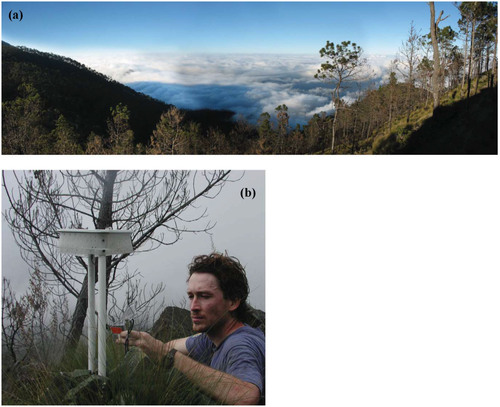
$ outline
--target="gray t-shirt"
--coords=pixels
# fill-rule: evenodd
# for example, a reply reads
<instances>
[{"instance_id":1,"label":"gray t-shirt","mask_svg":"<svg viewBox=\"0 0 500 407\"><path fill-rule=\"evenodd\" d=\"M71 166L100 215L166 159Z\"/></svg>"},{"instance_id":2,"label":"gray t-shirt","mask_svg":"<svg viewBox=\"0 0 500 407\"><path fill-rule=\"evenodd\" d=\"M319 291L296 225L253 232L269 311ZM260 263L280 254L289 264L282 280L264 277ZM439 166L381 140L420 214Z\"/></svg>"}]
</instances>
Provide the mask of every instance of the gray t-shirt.
<instances>
[{"instance_id":1,"label":"gray t-shirt","mask_svg":"<svg viewBox=\"0 0 500 407\"><path fill-rule=\"evenodd\" d=\"M262 402L264 400L265 384L265 338L263 332L258 329L245 325L227 336L221 344L217 348L205 333L195 335L188 338L186 342L186 346L190 357L217 370L222 371L236 377L240 380L254 384L260 389Z\"/></svg>"}]
</instances>

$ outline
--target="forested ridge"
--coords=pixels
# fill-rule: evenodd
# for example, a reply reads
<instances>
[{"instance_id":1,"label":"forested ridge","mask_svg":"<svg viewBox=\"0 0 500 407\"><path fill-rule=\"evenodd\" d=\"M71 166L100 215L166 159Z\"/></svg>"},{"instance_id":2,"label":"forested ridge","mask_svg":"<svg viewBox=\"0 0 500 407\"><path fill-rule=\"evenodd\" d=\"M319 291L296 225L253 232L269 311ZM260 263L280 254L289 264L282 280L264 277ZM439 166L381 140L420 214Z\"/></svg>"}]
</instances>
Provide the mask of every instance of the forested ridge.
<instances>
[{"instance_id":1,"label":"forested ridge","mask_svg":"<svg viewBox=\"0 0 500 407\"><path fill-rule=\"evenodd\" d=\"M251 123L229 111L192 111L182 110L139 93L68 58L2 44L3 63L2 148L4 154L408 154L416 153L497 154L497 4L489 2L462 3L457 6L461 12L460 33L447 26L441 27L448 17L434 11L434 3L430 1L431 29L427 34L418 33L412 23L381 85L373 87L361 45L348 41L335 44L329 41L319 52L324 61L314 77L331 87L335 114L316 114L305 124L292 128L288 107L283 103L270 112L263 112L256 123ZM356 100L346 100L341 92L358 88Z\"/></svg>"},{"instance_id":2,"label":"forested ridge","mask_svg":"<svg viewBox=\"0 0 500 407\"><path fill-rule=\"evenodd\" d=\"M23 126L34 135L45 139L41 146L24 147L49 153L43 149L53 144L50 140L52 131L63 126L74 128L71 141L83 146L90 133L102 134L106 128L106 121L110 112L110 107L122 103L135 113L129 118L140 140L152 131L153 124L168 107L163 103L137 93L126 86L118 83L103 75L86 67L71 59L30 49L14 47L2 41L3 70L2 75L3 107L5 124L3 130L3 144L4 152L19 153L16 141L8 142L7 138L18 137L21 142L25 135L21 133ZM14 129L18 125L18 131Z\"/></svg>"},{"instance_id":3,"label":"forested ridge","mask_svg":"<svg viewBox=\"0 0 500 407\"><path fill-rule=\"evenodd\" d=\"M2 149L4 154L80 154L93 147L88 143L100 137L103 144L102 148L112 150L108 140L112 132L116 137L129 136L134 149L146 144L163 112L168 111L172 106L136 91L69 58L22 47L17 47L2 41L2 119ZM213 122L224 126L232 116L234 112L205 110L187 111L187 117L209 127ZM115 148L115 153L120 153L119 148Z\"/></svg>"}]
</instances>

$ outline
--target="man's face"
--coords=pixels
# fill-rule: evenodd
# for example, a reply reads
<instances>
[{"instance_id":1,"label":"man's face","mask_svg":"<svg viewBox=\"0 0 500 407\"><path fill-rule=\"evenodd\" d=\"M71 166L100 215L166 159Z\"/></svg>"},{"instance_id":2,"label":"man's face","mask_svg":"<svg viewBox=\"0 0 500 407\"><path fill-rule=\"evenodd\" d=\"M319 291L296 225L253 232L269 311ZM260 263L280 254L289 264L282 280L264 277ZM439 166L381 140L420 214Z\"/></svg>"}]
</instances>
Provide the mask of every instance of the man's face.
<instances>
[{"instance_id":1,"label":"man's face","mask_svg":"<svg viewBox=\"0 0 500 407\"><path fill-rule=\"evenodd\" d=\"M193 273L188 282L188 295L190 302L190 308L194 332L205 332L211 328L219 326L223 326L229 317L229 311L235 310L234 302L223 298L223 293L219 286L219 282L215 276L209 273Z\"/></svg>"}]
</instances>

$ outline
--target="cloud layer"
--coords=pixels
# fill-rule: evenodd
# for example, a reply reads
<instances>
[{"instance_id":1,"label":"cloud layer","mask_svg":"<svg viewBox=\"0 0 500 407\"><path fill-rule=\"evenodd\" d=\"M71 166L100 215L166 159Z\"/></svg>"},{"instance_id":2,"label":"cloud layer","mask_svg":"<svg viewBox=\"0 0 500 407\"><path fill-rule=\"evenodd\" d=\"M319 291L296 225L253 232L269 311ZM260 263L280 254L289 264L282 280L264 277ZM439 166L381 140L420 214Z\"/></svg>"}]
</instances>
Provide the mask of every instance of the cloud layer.
<instances>
[{"instance_id":1,"label":"cloud layer","mask_svg":"<svg viewBox=\"0 0 500 407\"><path fill-rule=\"evenodd\" d=\"M206 108L231 110L246 117L254 123L262 112L273 114L277 105L286 104L293 122L304 124L313 114L323 112L332 113L331 92L328 86L315 79L314 75L321 63L320 57L309 55L256 55L232 54L186 55L163 53L107 53L79 54L71 57L139 91L170 104L183 108L195 109ZM377 63L373 70L378 78L382 78L390 60L385 57L370 58Z\"/></svg>"}]
</instances>

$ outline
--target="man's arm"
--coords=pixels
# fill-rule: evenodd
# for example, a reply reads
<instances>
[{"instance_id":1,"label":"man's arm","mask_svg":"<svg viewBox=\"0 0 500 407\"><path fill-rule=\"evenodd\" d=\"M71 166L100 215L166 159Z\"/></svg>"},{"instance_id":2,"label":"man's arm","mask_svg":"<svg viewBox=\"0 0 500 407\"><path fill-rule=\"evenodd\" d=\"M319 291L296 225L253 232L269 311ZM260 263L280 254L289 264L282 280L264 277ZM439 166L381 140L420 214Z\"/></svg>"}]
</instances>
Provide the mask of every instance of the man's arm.
<instances>
[{"instance_id":1,"label":"man's arm","mask_svg":"<svg viewBox=\"0 0 500 407\"><path fill-rule=\"evenodd\" d=\"M258 404L260 399L260 390L256 385L241 380L229 374L214 369L196 361L180 351L175 354L174 361L174 367L184 374L188 379L206 393L216 400L226 404L237 405L251 405Z\"/></svg>"},{"instance_id":2,"label":"man's arm","mask_svg":"<svg viewBox=\"0 0 500 407\"><path fill-rule=\"evenodd\" d=\"M188 351L186 345L187 338L176 339L165 343L152 337L151 335L145 332L132 331L129 336L129 345L138 347L154 360L160 361L170 350L174 348L178 351L175 355L174 360L174 367L182 373L204 392L216 400L228 404L245 404L249 405L254 404L258 404L260 400L260 391L258 387L251 383L243 381L229 374L214 369L196 361L188 356ZM126 339L126 332L122 332L116 343L124 343Z\"/></svg>"}]
</instances>

